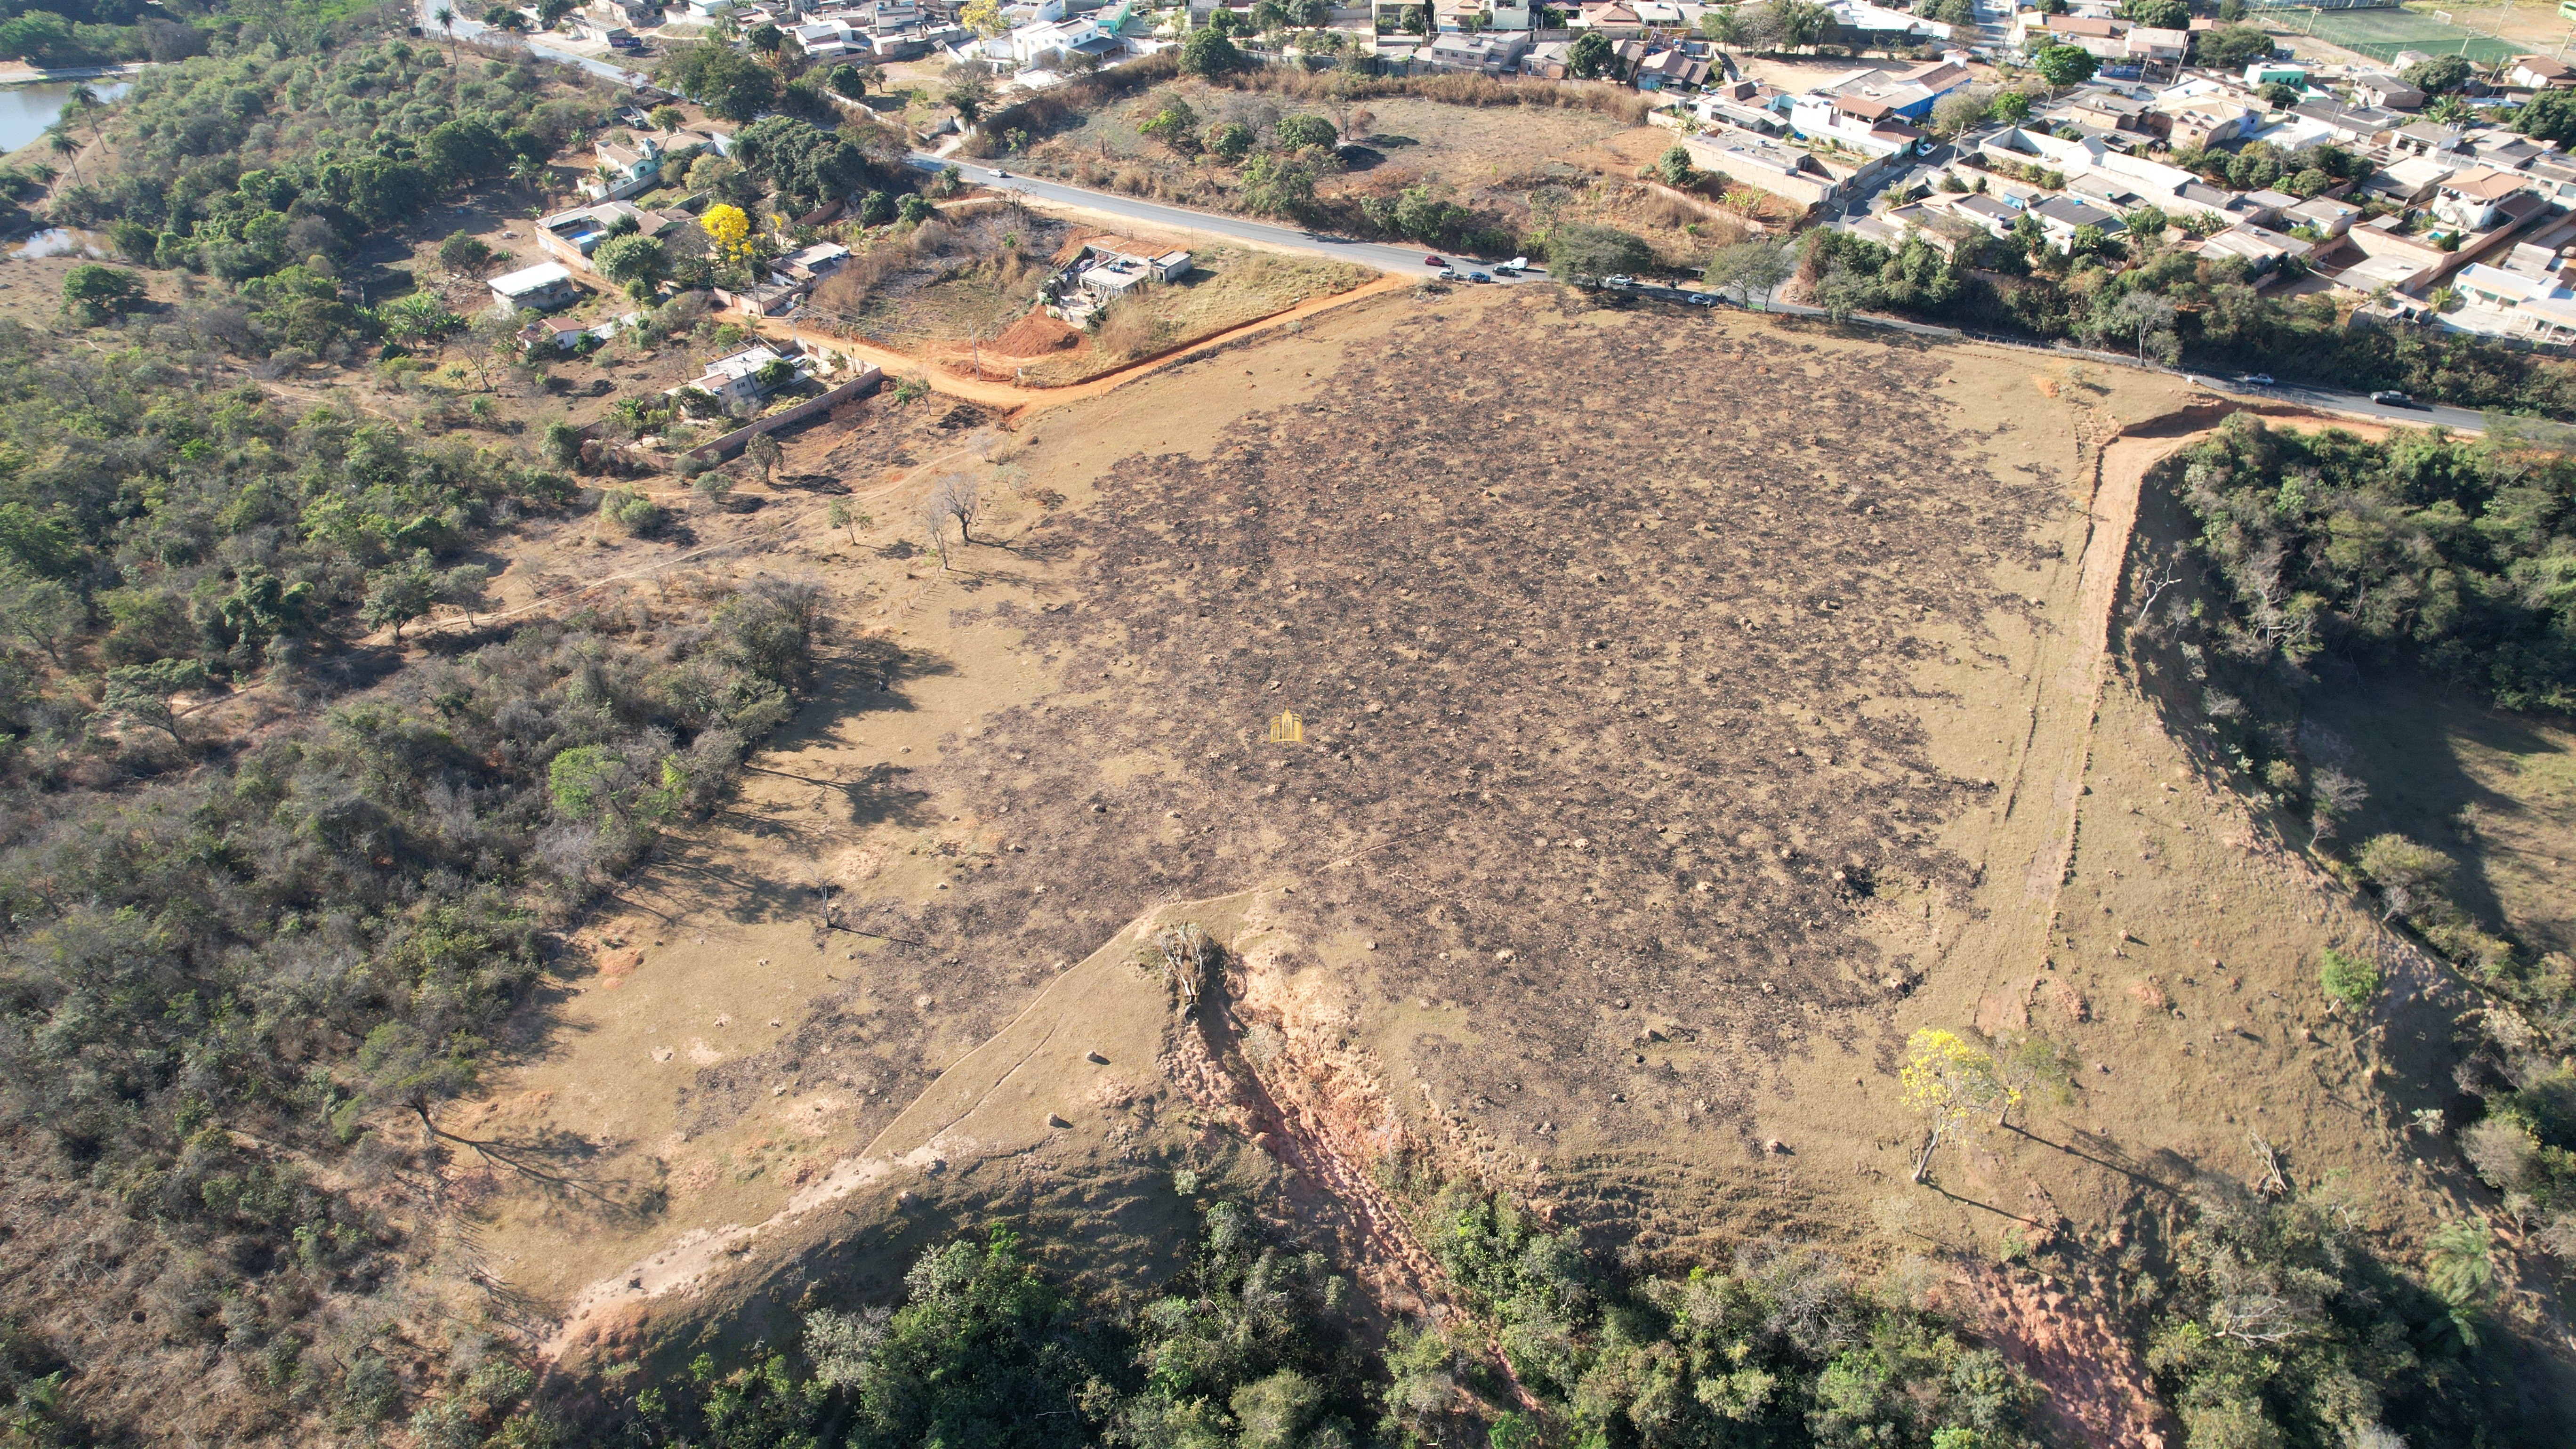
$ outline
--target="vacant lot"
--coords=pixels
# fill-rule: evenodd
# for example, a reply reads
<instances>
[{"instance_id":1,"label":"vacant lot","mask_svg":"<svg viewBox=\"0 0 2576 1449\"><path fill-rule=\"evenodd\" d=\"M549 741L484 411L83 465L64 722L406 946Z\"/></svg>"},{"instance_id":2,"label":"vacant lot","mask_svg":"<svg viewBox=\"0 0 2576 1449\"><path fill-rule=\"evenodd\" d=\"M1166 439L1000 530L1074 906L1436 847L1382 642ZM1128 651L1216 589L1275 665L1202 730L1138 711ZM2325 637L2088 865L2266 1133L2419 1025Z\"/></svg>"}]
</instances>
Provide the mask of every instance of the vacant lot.
<instances>
[{"instance_id":1,"label":"vacant lot","mask_svg":"<svg viewBox=\"0 0 2576 1449\"><path fill-rule=\"evenodd\" d=\"M865 505L855 542L792 501L765 506L745 569L823 569L842 595L843 659L722 820L671 847L596 924L552 1035L455 1130L512 1142L578 1142L599 1200L487 1173L487 1253L546 1314L581 1299L592 1327L758 1322L820 1277L875 1286L924 1231L1006 1205L1059 1223L1122 1274L1161 1252L1173 1170L1221 1171L1379 1255L1387 1302L1408 1302L1400 1245L1362 1198L1468 1176L1513 1187L1615 1241L1704 1252L1780 1230L1893 1256L1916 1244L2014 1254L2051 1242L2112 1293L2196 1179L2242 1174L2249 1126L2286 1151L2301 1182L2345 1170L2392 1230L2430 1222L2460 1179L2391 1149L2440 1043L2411 1016L2372 1044L2321 1011L2313 951L2375 929L2204 784L2098 649L2128 530L2119 486L2181 435L2098 448L2118 424L2174 407L2177 390L1974 348L1915 350L1752 318L1601 311L1535 286L1372 302L1035 418L892 406L793 440L786 475ZM1905 1183L1918 1136L1893 1077L1899 1045L1922 1024L2047 1037L2082 1069L2022 1125L1939 1158L1937 1191ZM1204 919L1235 951L1220 1024L1259 1085L1230 1096L1133 1030L1156 999L1105 945L1145 915ZM982 480L989 505L948 571L925 554L916 500L947 476ZM1269 738L1292 710L1304 740Z\"/></svg>"}]
</instances>

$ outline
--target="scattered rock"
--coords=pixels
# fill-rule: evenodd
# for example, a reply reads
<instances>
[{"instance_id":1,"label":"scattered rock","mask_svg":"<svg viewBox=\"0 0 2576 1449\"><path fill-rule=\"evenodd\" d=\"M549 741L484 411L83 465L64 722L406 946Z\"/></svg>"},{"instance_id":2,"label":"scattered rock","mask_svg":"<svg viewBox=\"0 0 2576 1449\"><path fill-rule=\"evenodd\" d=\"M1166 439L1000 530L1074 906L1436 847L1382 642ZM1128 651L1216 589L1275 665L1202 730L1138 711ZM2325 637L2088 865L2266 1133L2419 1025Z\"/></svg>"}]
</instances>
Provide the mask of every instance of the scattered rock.
<instances>
[{"instance_id":1,"label":"scattered rock","mask_svg":"<svg viewBox=\"0 0 2576 1449\"><path fill-rule=\"evenodd\" d=\"M1072 1124L1066 1119L1057 1114L1050 1112L1046 1118L1047 1125L1051 1128L1060 1129L1069 1128Z\"/></svg>"},{"instance_id":2,"label":"scattered rock","mask_svg":"<svg viewBox=\"0 0 2576 1449\"><path fill-rule=\"evenodd\" d=\"M1774 1138L1766 1140L1765 1149L1768 1153L1775 1155L1794 1155L1791 1148L1780 1139Z\"/></svg>"},{"instance_id":3,"label":"scattered rock","mask_svg":"<svg viewBox=\"0 0 2576 1449\"><path fill-rule=\"evenodd\" d=\"M1100 1052L1093 1050L1085 1053L1085 1060L1096 1065L1108 1065L1108 1059Z\"/></svg>"}]
</instances>

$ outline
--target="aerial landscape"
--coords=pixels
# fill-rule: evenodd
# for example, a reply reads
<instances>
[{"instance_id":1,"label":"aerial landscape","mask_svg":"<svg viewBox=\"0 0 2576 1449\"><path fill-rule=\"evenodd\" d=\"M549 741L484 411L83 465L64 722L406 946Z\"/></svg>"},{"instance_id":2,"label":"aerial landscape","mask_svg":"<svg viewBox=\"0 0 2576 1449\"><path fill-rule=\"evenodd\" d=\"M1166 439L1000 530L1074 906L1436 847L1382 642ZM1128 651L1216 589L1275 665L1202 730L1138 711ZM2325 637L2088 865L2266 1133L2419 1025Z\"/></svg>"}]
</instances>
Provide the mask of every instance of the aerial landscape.
<instances>
[{"instance_id":1,"label":"aerial landscape","mask_svg":"<svg viewBox=\"0 0 2576 1449\"><path fill-rule=\"evenodd\" d=\"M0 1449L161 1445L1682 1449L2504 1449L2576 1437L2576 76L2557 7L1964 0L1578 3L1066 0L21 1L0 15Z\"/></svg>"}]
</instances>

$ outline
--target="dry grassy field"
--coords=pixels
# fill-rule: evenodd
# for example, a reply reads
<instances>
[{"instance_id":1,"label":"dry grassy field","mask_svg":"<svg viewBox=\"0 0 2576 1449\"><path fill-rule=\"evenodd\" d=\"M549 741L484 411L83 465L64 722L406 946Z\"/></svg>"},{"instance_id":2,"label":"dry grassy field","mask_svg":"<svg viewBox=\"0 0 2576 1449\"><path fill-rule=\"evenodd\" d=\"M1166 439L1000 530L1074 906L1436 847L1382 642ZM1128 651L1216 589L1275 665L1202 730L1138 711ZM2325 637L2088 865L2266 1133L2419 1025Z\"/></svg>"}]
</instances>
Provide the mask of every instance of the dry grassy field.
<instances>
[{"instance_id":1,"label":"dry grassy field","mask_svg":"<svg viewBox=\"0 0 2576 1449\"><path fill-rule=\"evenodd\" d=\"M1073 1272L1144 1277L1171 1250L1175 1170L1224 1174L1352 1247L1392 1308L1424 1290L1406 1206L1454 1180L1507 1186L1608 1245L1703 1256L1780 1231L1887 1258L1928 1243L1992 1262L2031 1257L2115 1303L2196 1181L2244 1174L2249 1129L2281 1148L2300 1182L2345 1173L2380 1226L2411 1233L2460 1200L2466 1179L2399 1126L2440 1067L2440 991L2427 977L2381 1039L2361 1040L2321 1010L2314 951L2378 931L2201 775L2104 649L2141 472L2200 423L2112 436L2188 401L2177 385L1972 347L1914 348L1751 317L1600 311L1550 286L1378 298L1064 408L1007 419L938 403L887 406L804 434L729 569L817 573L840 595L838 659L725 815L669 847L593 924L525 1058L454 1130L495 1140L581 1142L577 1191L460 1161L484 1263L563 1347L683 1345L702 1329L756 1333L820 1284L883 1290L927 1235L1006 1207L1081 1245ZM1897 1099L1896 1049L1923 1024L2054 1041L2079 1068L2067 1091L1907 1184L1918 1132ZM1207 1040L1173 1027L1160 977L1135 964L1146 926L1197 919L1231 951ZM923 551L918 496L949 475L982 478L989 506L945 570ZM2040 1354L2083 1326L2083 1309L1990 1296L1993 1331ZM818 518L827 491L874 515L838 534Z\"/></svg>"}]
</instances>

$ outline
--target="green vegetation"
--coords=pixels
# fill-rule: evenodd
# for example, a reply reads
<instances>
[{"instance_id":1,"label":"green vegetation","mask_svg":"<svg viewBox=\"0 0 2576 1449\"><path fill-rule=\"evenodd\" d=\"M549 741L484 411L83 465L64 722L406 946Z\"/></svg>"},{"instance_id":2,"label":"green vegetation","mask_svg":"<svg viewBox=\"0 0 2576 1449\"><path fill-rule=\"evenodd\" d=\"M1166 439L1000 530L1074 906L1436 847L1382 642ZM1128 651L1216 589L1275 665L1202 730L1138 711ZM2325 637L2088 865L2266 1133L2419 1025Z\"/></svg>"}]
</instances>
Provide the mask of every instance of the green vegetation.
<instances>
[{"instance_id":1,"label":"green vegetation","mask_svg":"<svg viewBox=\"0 0 2576 1449\"><path fill-rule=\"evenodd\" d=\"M2169 600L2140 622L2137 638L2154 649L2144 664L2261 802L2310 814L2312 842L2330 849L2336 825L2368 796L2338 736L2307 707L2320 669L2367 670L2418 664L2445 673L2504 708L2565 711L2576 698L2576 595L2566 584L2576 501L2576 464L2520 423L2496 418L2478 441L2405 430L2374 444L2337 431L2306 435L2273 431L2243 414L2175 461L2178 500L2201 525L2191 552L2214 595L2199 606ZM2380 832L2358 842L2343 864L2391 923L2400 923L2489 993L2450 1086L2483 1104L2483 1117L2461 1131L2461 1148L2543 1250L2576 1263L2576 1083L2563 1064L2576 1044L2576 964L2477 918L2457 900L2454 857L2403 835ZM2320 968L2320 988L2355 1013L2380 990L2380 971L2369 959L2329 949ZM2450 1307L2451 1339L2477 1336L2472 1269L2458 1264L2435 1285Z\"/></svg>"},{"instance_id":2,"label":"green vegetation","mask_svg":"<svg viewBox=\"0 0 2576 1449\"><path fill-rule=\"evenodd\" d=\"M1550 273L1569 280L1596 280L1609 276L1635 273L1653 268L1654 256L1642 238L1614 228L1584 223L1563 223L1550 230L1545 240Z\"/></svg>"},{"instance_id":3,"label":"green vegetation","mask_svg":"<svg viewBox=\"0 0 2576 1449\"><path fill-rule=\"evenodd\" d=\"M2329 947L2323 953L2320 971L2320 986L2327 996L2355 1013L2364 1011L2381 987L2381 975L2376 965L2366 959Z\"/></svg>"},{"instance_id":4,"label":"green vegetation","mask_svg":"<svg viewBox=\"0 0 2576 1449\"><path fill-rule=\"evenodd\" d=\"M2423 325L2349 326L2335 304L2324 296L2286 298L2256 290L2239 260L2208 261L2157 234L2080 238L2071 255L2046 242L2035 222L2018 228L2010 239L1977 238L1948 257L1917 237L1894 249L1838 229L1807 231L1803 272L1823 303L1844 309L1889 311L1972 327L2129 348L2212 371L2251 367L2344 389L2401 389L2421 399L2556 418L2576 418L2576 366L2485 339ZM2258 142L2231 155L2188 153L2174 159L2244 187L2273 185L2314 194L2358 163L2338 148L2322 146L2286 153ZM2141 335L2135 297L2171 305L2170 321Z\"/></svg>"}]
</instances>

